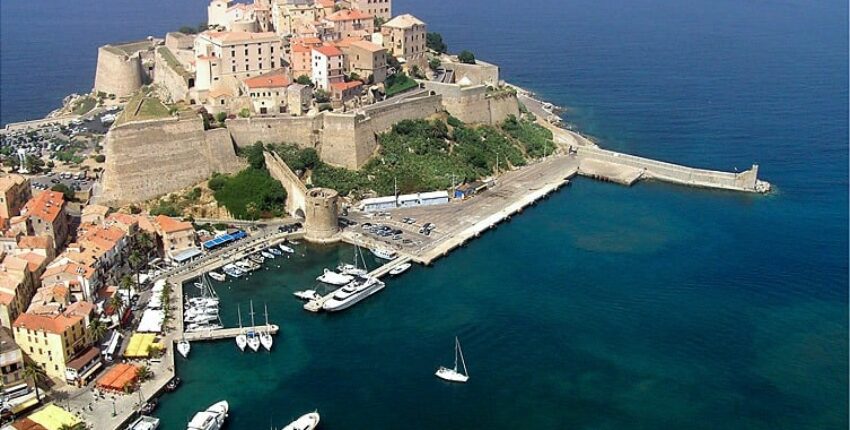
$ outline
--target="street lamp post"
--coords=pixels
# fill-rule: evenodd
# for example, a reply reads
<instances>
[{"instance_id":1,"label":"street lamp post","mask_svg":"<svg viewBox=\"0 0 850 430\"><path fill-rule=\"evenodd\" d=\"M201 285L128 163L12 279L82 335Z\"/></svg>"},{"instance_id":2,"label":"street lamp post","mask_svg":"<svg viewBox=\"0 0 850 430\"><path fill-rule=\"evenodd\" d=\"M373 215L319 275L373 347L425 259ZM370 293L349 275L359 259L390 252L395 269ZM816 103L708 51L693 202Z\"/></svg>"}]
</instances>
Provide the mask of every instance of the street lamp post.
<instances>
[{"instance_id":1,"label":"street lamp post","mask_svg":"<svg viewBox=\"0 0 850 430\"><path fill-rule=\"evenodd\" d=\"M117 416L116 406L114 397L112 400L113 409L112 416L113 417Z\"/></svg>"}]
</instances>

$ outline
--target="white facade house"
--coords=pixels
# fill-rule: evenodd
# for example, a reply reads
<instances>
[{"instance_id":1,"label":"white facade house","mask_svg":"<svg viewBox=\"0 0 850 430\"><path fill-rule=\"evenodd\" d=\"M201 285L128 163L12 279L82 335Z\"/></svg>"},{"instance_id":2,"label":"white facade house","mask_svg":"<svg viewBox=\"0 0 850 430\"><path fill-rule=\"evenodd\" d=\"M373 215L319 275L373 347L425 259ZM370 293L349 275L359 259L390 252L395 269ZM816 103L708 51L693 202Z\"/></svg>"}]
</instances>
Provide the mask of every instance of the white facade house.
<instances>
[{"instance_id":1,"label":"white facade house","mask_svg":"<svg viewBox=\"0 0 850 430\"><path fill-rule=\"evenodd\" d=\"M329 45L320 46L312 48L311 52L312 74L311 78L316 87L326 91L330 91L330 84L344 81L343 72L343 53L336 47Z\"/></svg>"}]
</instances>

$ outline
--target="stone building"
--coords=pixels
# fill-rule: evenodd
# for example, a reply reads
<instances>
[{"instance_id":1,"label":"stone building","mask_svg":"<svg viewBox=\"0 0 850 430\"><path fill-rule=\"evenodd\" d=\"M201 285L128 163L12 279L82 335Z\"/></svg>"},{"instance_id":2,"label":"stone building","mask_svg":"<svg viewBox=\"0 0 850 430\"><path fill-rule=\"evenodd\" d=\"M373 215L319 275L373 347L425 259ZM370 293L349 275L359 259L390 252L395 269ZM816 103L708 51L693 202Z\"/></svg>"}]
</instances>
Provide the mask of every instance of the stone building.
<instances>
[{"instance_id":1,"label":"stone building","mask_svg":"<svg viewBox=\"0 0 850 430\"><path fill-rule=\"evenodd\" d=\"M324 45L312 49L312 80L317 88L330 91L330 84L344 81L343 70L343 53L337 48L331 45Z\"/></svg>"},{"instance_id":2,"label":"stone building","mask_svg":"<svg viewBox=\"0 0 850 430\"><path fill-rule=\"evenodd\" d=\"M392 0L349 0L352 9L360 10L373 16L384 20L385 21L389 20L392 16Z\"/></svg>"},{"instance_id":3,"label":"stone building","mask_svg":"<svg viewBox=\"0 0 850 430\"><path fill-rule=\"evenodd\" d=\"M30 301L35 293L35 281L32 273L29 269L27 261L12 255L5 255L0 264L0 323L3 327L10 328L18 315L24 312L29 305Z\"/></svg>"},{"instance_id":4,"label":"stone building","mask_svg":"<svg viewBox=\"0 0 850 430\"><path fill-rule=\"evenodd\" d=\"M287 92L286 89L290 84L289 80L284 69L279 69L259 76L246 79L242 82L242 88L243 94L247 94L251 99L255 113L264 114L286 113Z\"/></svg>"},{"instance_id":5,"label":"stone building","mask_svg":"<svg viewBox=\"0 0 850 430\"><path fill-rule=\"evenodd\" d=\"M330 83L331 100L334 108L338 108L347 102L354 99L359 96L362 92L363 85L361 81L354 80L356 81Z\"/></svg>"},{"instance_id":6,"label":"stone building","mask_svg":"<svg viewBox=\"0 0 850 430\"><path fill-rule=\"evenodd\" d=\"M199 91L212 89L225 85L224 78L231 76L240 79L259 75L281 67L283 59L282 42L273 32L258 33L244 32L203 32L195 40L194 49L196 73L195 86Z\"/></svg>"},{"instance_id":7,"label":"stone building","mask_svg":"<svg viewBox=\"0 0 850 430\"><path fill-rule=\"evenodd\" d=\"M331 40L339 40L348 37L363 37L371 35L374 31L374 16L360 10L352 10L342 9L324 18L324 22L331 30Z\"/></svg>"},{"instance_id":8,"label":"stone building","mask_svg":"<svg viewBox=\"0 0 850 430\"><path fill-rule=\"evenodd\" d=\"M24 207L22 214L28 218L28 225L34 235L47 235L51 237L56 248L61 248L64 244L68 236L69 224L64 196L61 192L53 191L44 191L35 197L29 200Z\"/></svg>"},{"instance_id":9,"label":"stone building","mask_svg":"<svg viewBox=\"0 0 850 430\"><path fill-rule=\"evenodd\" d=\"M404 14L394 18L382 25L381 30L383 45L388 51L392 55L402 62L406 69L410 69L415 65L422 69L426 66L427 60L426 55L427 51L426 42L427 27L425 23L412 15L408 14Z\"/></svg>"},{"instance_id":10,"label":"stone building","mask_svg":"<svg viewBox=\"0 0 850 430\"><path fill-rule=\"evenodd\" d=\"M0 228L6 228L9 220L14 216L19 215L21 210L29 199L32 197L29 179L16 174L0 177Z\"/></svg>"},{"instance_id":11,"label":"stone building","mask_svg":"<svg viewBox=\"0 0 850 430\"><path fill-rule=\"evenodd\" d=\"M178 220L167 216L159 215L153 220L162 239L163 246L166 257L172 260L181 260L184 256L201 254L196 245L196 240L195 231L191 223Z\"/></svg>"},{"instance_id":12,"label":"stone building","mask_svg":"<svg viewBox=\"0 0 850 430\"><path fill-rule=\"evenodd\" d=\"M313 0L275 0L272 5L271 14L274 27L278 35L283 36L293 34L296 27L303 24L315 22L320 18L320 9Z\"/></svg>"},{"instance_id":13,"label":"stone building","mask_svg":"<svg viewBox=\"0 0 850 430\"><path fill-rule=\"evenodd\" d=\"M379 45L366 41L354 41L349 43L343 44L340 47L344 54L344 70L346 74L356 73L360 78L366 82L375 84L384 82L387 74L387 50Z\"/></svg>"},{"instance_id":14,"label":"stone building","mask_svg":"<svg viewBox=\"0 0 850 430\"><path fill-rule=\"evenodd\" d=\"M2 371L2 379L3 387L7 390L14 390L23 385L28 383L23 371L25 365L23 352L14 340L9 328L0 328L0 371Z\"/></svg>"}]
</instances>

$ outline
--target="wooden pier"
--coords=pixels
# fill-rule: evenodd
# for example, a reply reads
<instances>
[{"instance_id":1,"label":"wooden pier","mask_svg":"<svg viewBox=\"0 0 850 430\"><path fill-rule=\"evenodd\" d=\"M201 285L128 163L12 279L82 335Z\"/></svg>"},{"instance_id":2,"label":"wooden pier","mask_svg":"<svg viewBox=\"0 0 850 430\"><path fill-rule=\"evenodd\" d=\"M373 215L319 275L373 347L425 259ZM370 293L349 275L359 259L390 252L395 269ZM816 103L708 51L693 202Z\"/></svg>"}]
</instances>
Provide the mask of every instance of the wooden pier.
<instances>
[{"instance_id":1,"label":"wooden pier","mask_svg":"<svg viewBox=\"0 0 850 430\"><path fill-rule=\"evenodd\" d=\"M184 335L185 340L190 342L205 341L210 341L234 338L241 333L245 333L252 331L259 333L267 329L272 334L276 334L279 330L279 326L271 324L269 326L263 325L251 327L245 327L241 328L237 327L233 328L226 328L210 330L203 330L192 332L186 332ZM175 339L175 341L179 341L181 339Z\"/></svg>"},{"instance_id":2,"label":"wooden pier","mask_svg":"<svg viewBox=\"0 0 850 430\"><path fill-rule=\"evenodd\" d=\"M400 256L379 267L366 275L369 277L381 278L387 274L396 267L411 261L411 257L407 256ZM316 313L322 310L323 304L332 298L334 292L332 292L316 299L310 301L303 306L305 310Z\"/></svg>"}]
</instances>

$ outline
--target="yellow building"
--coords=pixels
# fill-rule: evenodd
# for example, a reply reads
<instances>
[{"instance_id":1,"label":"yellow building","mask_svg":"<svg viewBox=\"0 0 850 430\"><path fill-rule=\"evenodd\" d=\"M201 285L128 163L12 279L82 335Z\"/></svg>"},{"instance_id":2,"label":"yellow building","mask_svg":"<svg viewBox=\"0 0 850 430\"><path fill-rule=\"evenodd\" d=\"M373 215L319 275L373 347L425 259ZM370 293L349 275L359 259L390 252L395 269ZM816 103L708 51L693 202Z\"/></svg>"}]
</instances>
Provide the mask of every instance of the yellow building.
<instances>
[{"instance_id":1,"label":"yellow building","mask_svg":"<svg viewBox=\"0 0 850 430\"><path fill-rule=\"evenodd\" d=\"M0 269L0 323L3 327L10 328L17 317L26 310L35 292L36 285L33 274L29 269L29 264L27 260L11 255L1 256Z\"/></svg>"},{"instance_id":2,"label":"yellow building","mask_svg":"<svg viewBox=\"0 0 850 430\"><path fill-rule=\"evenodd\" d=\"M30 181L21 175L14 174L6 176L0 177L0 223L2 228L7 228L6 224L11 217L19 215L20 211L29 199L32 197L30 185Z\"/></svg>"},{"instance_id":3,"label":"yellow building","mask_svg":"<svg viewBox=\"0 0 850 430\"><path fill-rule=\"evenodd\" d=\"M84 350L90 342L86 331L94 306L87 302L77 302L58 312L46 314L25 313L17 317L13 325L13 334L16 342L22 350L33 362L42 367L47 375L52 378L64 379L66 374L66 363L73 357Z\"/></svg>"}]
</instances>

